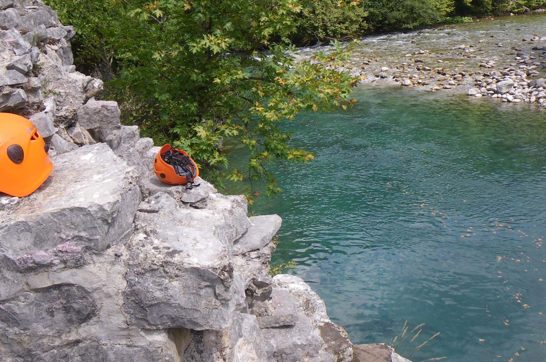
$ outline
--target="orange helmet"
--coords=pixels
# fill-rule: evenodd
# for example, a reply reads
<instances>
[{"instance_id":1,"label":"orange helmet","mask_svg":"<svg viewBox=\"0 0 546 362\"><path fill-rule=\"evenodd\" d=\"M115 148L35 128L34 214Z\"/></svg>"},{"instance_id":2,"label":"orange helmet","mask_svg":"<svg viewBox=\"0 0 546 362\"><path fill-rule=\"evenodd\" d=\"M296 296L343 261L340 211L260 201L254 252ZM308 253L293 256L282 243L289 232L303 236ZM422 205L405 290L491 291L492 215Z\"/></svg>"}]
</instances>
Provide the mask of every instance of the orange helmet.
<instances>
[{"instance_id":1,"label":"orange helmet","mask_svg":"<svg viewBox=\"0 0 546 362\"><path fill-rule=\"evenodd\" d=\"M34 192L48 178L52 171L53 166L47 154L46 145L44 140L39 134L37 129L31 121L23 117L14 114L6 113L0 113L0 192L12 196L22 197L27 196Z\"/></svg>"},{"instance_id":2,"label":"orange helmet","mask_svg":"<svg viewBox=\"0 0 546 362\"><path fill-rule=\"evenodd\" d=\"M159 179L164 183L172 185L184 185L193 183L195 178L199 176L199 168L193 159L184 151L180 149L174 149L168 143L162 147L154 159L154 170Z\"/></svg>"}]
</instances>

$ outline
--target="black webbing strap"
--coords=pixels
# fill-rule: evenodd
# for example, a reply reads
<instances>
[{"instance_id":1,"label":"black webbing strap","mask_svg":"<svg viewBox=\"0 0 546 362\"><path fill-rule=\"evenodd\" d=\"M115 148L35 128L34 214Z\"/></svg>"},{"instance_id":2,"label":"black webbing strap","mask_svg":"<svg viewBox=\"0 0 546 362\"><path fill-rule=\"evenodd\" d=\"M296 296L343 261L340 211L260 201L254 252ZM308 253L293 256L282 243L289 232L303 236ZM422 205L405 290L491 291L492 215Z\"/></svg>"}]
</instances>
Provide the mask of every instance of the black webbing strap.
<instances>
[{"instance_id":1,"label":"black webbing strap","mask_svg":"<svg viewBox=\"0 0 546 362\"><path fill-rule=\"evenodd\" d=\"M163 160L174 168L175 172L179 176L185 177L187 181L186 189L192 189L196 187L200 186L200 184L195 185L194 182L197 173L197 169L189 157L178 151L174 149L169 149L163 156Z\"/></svg>"}]
</instances>

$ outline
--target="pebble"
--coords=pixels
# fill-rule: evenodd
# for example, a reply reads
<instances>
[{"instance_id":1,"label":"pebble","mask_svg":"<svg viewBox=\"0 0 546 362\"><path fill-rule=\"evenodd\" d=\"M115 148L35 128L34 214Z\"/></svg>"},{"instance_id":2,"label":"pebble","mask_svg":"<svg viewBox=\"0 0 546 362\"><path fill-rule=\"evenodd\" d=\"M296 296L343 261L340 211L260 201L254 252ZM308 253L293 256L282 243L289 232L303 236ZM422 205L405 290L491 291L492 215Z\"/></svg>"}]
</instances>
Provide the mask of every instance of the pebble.
<instances>
[{"instance_id":1,"label":"pebble","mask_svg":"<svg viewBox=\"0 0 546 362\"><path fill-rule=\"evenodd\" d=\"M546 110L546 96L544 91L546 83L540 72L546 68L546 62L537 61L534 51L546 51L546 46L534 44L529 46L510 47L513 57L511 62L505 57L494 56L492 60L486 58L479 61L475 56L469 57L463 54L468 50L480 53L484 50L467 44L454 45L454 49L459 49L458 53L466 58L476 59L473 64L463 65L463 69L443 65L447 62L439 58L446 55L449 59L449 54L434 53L428 50L420 49L410 53L400 55L399 62L382 64L380 59L371 60L355 58L340 70L356 75L364 82L372 83L391 80L404 87L424 87L433 92L443 89L463 89L465 85L467 95L474 97L489 97L512 103L528 103L537 104L541 109ZM492 43L492 46L503 47L503 43ZM538 41L536 36L528 39Z\"/></svg>"},{"instance_id":2,"label":"pebble","mask_svg":"<svg viewBox=\"0 0 546 362\"><path fill-rule=\"evenodd\" d=\"M21 200L17 197L1 196L0 197L0 210L7 209L17 204Z\"/></svg>"}]
</instances>

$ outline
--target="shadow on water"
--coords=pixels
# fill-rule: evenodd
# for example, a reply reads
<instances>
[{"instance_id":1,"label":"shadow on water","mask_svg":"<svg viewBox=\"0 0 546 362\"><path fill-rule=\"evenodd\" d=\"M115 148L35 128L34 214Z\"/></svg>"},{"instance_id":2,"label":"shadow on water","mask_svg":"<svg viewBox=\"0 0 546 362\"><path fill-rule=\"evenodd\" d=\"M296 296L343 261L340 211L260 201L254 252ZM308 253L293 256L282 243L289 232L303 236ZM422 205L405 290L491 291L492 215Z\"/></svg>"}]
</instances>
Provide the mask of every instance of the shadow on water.
<instances>
[{"instance_id":1,"label":"shadow on water","mask_svg":"<svg viewBox=\"0 0 546 362\"><path fill-rule=\"evenodd\" d=\"M417 361L444 356L454 362L507 361L534 362L546 360L546 248L542 246L546 235L546 114L524 107L507 107L487 101L471 102L464 98L385 88L363 89L355 92L360 104L346 113L307 114L287 127L294 135L294 144L315 151L317 160L308 164L280 163L273 166L274 172L280 176L284 192L272 198L259 198L252 211L257 214L278 213L284 220L278 249L274 256L275 264L295 259L297 266L291 272L304 278L325 299L331 318L347 328L355 343L390 342L401 333L405 320L411 329L425 322L422 333L413 341L406 339L398 345L399 351ZM424 347L416 348L438 331L438 336Z\"/></svg>"}]
</instances>

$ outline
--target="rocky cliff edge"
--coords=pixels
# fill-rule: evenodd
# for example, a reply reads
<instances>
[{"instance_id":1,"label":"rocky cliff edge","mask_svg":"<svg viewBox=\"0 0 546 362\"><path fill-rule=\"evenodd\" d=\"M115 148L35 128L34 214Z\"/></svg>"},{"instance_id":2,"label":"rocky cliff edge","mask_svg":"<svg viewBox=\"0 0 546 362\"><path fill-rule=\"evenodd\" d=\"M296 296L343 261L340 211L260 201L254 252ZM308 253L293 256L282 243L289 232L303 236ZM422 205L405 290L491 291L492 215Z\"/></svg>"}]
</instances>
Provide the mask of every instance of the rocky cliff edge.
<instances>
[{"instance_id":1,"label":"rocky cliff edge","mask_svg":"<svg viewBox=\"0 0 546 362\"><path fill-rule=\"evenodd\" d=\"M152 172L152 161L158 149L150 138L141 138L137 127L121 125L117 102L94 99L102 91L102 82L75 71L69 39L75 34L72 27L62 25L54 12L39 1L25 0L0 0L0 111L21 114L31 119L51 146L50 154L56 169L49 180L31 196L23 199L0 196L0 360L8 361L353 361L353 347L345 331L329 320L324 303L300 278L288 275L269 276L269 264L274 245L273 238L282 224L278 215L248 217L246 200L240 196L224 196L203 179L200 186L191 190L159 184Z\"/></svg>"}]
</instances>

